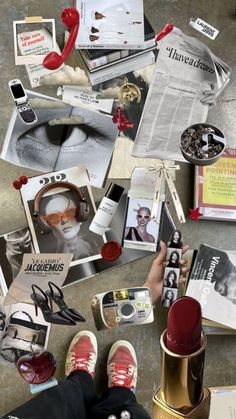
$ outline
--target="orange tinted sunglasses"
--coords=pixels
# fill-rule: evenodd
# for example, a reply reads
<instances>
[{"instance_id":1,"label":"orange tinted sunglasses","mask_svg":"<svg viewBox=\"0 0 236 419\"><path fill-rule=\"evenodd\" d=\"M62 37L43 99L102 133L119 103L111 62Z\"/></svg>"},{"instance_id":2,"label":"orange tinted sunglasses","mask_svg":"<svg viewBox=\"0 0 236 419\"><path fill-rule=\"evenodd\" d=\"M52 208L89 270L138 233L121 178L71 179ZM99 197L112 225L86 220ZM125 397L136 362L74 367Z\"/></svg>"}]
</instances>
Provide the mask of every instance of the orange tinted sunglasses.
<instances>
[{"instance_id":1,"label":"orange tinted sunglasses","mask_svg":"<svg viewBox=\"0 0 236 419\"><path fill-rule=\"evenodd\" d=\"M49 213L42 218L50 225L56 225L60 223L63 217L64 218L68 218L66 219L71 220L75 219L76 215L76 208L68 208L61 212L55 212Z\"/></svg>"}]
</instances>

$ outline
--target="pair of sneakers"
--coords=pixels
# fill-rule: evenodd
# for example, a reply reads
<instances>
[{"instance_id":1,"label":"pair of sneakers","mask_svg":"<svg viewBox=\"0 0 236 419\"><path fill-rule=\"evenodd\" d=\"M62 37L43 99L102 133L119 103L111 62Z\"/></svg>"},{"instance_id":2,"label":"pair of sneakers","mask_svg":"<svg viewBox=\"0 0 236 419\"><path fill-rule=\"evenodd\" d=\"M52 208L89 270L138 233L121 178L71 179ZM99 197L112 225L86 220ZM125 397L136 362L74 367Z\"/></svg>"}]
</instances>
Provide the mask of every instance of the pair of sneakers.
<instances>
[{"instance_id":1,"label":"pair of sneakers","mask_svg":"<svg viewBox=\"0 0 236 419\"><path fill-rule=\"evenodd\" d=\"M128 341L120 340L113 344L110 350L107 363L108 385L109 388L117 386L128 388L134 392L135 392L137 380L137 360L134 348ZM67 355L65 366L65 373L67 377L74 371L82 370L85 371L94 377L97 358L97 340L95 335L89 331L81 331L75 335L70 345Z\"/></svg>"}]
</instances>

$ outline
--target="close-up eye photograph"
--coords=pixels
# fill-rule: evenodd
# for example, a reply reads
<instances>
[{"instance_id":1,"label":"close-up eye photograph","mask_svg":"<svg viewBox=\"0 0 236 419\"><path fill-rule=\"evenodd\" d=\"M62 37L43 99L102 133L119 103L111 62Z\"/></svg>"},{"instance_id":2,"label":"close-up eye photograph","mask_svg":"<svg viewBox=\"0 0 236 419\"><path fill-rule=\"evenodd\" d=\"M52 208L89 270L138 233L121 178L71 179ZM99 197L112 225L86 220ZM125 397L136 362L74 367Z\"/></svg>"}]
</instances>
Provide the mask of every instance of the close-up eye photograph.
<instances>
[{"instance_id":1,"label":"close-up eye photograph","mask_svg":"<svg viewBox=\"0 0 236 419\"><path fill-rule=\"evenodd\" d=\"M0 419L159 419L163 418L202 419L236 419L236 140L236 56L234 50L236 31L236 0L50 0L3 0L0 7L1 14L0 77L1 88L0 121L0 378Z\"/></svg>"}]
</instances>

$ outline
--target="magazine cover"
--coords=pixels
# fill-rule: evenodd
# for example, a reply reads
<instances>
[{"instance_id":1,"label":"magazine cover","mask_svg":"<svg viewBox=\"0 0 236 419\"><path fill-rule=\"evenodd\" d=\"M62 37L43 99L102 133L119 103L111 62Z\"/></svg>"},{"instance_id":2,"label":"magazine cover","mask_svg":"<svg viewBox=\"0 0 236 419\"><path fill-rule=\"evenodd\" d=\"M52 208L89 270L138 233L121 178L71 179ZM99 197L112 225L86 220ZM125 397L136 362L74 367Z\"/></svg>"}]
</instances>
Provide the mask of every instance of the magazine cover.
<instances>
[{"instance_id":1,"label":"magazine cover","mask_svg":"<svg viewBox=\"0 0 236 419\"><path fill-rule=\"evenodd\" d=\"M40 309L36 318L34 304L29 304L19 303L8 306L3 306L3 298L0 298L0 364L11 365L15 365L20 357L30 353L43 350L47 348L50 330L50 324L45 321Z\"/></svg>"},{"instance_id":2,"label":"magazine cover","mask_svg":"<svg viewBox=\"0 0 236 419\"><path fill-rule=\"evenodd\" d=\"M16 277L20 270L22 263L24 254L34 252L33 245L30 234L29 228L25 227L5 234L0 237L0 289L3 296L6 296L8 290L11 284Z\"/></svg>"},{"instance_id":3,"label":"magazine cover","mask_svg":"<svg viewBox=\"0 0 236 419\"><path fill-rule=\"evenodd\" d=\"M236 329L236 255L228 251L225 251L202 244L199 249L191 272L189 277L189 281L187 286L186 295L190 296L198 300L201 305L202 311L202 317L224 325L231 328Z\"/></svg>"},{"instance_id":4,"label":"magazine cover","mask_svg":"<svg viewBox=\"0 0 236 419\"><path fill-rule=\"evenodd\" d=\"M76 42L76 48L94 48L101 49L108 48L112 49L133 48L139 48L139 45L144 43L144 23L143 0L127 0L123 3L119 0L100 0L96 7L93 0L85 0L87 1L76 0L76 7L80 14L80 26Z\"/></svg>"},{"instance_id":5,"label":"magazine cover","mask_svg":"<svg viewBox=\"0 0 236 419\"><path fill-rule=\"evenodd\" d=\"M205 219L232 221L236 220L236 149L226 149L226 151L222 157L212 166L195 166L195 187L194 196L195 202L194 207L199 207L199 212L203 214L200 218Z\"/></svg>"},{"instance_id":6,"label":"magazine cover","mask_svg":"<svg viewBox=\"0 0 236 419\"><path fill-rule=\"evenodd\" d=\"M89 231L89 226L95 214L96 209L91 190L88 175L85 167L80 166L62 171L54 172L30 178L27 183L20 191L25 212L31 233L32 239L36 253L69 253L73 254L71 265L81 264L86 261L100 258L100 250L105 241L104 237L97 235ZM58 181L68 182L78 188L78 193L71 189L59 188L51 189L40 197L40 201L36 203L38 194L44 186ZM83 210L83 204L85 204L87 209L87 216L83 222L82 212L78 217L76 210ZM42 235L42 229L37 220L41 223L49 228ZM38 207L38 218L33 215L36 211L36 207Z\"/></svg>"},{"instance_id":7,"label":"magazine cover","mask_svg":"<svg viewBox=\"0 0 236 419\"><path fill-rule=\"evenodd\" d=\"M102 187L106 178L108 169L110 164L117 134L117 127L112 121L111 116L105 115L80 107L75 107L65 104L60 100L52 98L32 92L28 91L29 102L37 117L37 122L30 125L24 123L14 108L6 135L1 157L2 158L16 165L25 167L42 172L46 172L64 169L82 164L88 169L91 183L91 185L98 187Z\"/></svg>"}]
</instances>

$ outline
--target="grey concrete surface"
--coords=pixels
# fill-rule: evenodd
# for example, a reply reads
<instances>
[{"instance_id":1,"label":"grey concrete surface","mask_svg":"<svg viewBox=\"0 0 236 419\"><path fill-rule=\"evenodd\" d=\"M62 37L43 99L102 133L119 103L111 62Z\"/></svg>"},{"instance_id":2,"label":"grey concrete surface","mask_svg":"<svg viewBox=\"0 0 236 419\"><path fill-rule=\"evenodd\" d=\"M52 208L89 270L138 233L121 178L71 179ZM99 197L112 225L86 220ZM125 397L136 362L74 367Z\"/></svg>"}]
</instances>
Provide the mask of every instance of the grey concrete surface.
<instances>
[{"instance_id":1,"label":"grey concrete surface","mask_svg":"<svg viewBox=\"0 0 236 419\"><path fill-rule=\"evenodd\" d=\"M97 386L99 393L106 385L106 358L111 344L117 339L129 339L136 349L139 363L139 375L137 393L138 400L151 412L151 399L154 389L159 384L160 374L159 335L165 324L165 314L158 305L155 310L155 322L149 325L107 332L96 332L90 310L90 298L95 293L124 286L133 286L142 284L150 267L154 254L145 258L116 269L111 270L65 289L65 298L71 306L78 306L87 319L86 327L97 335L99 347L99 360L97 370ZM231 81L227 89L219 99L216 106L210 111L208 121L224 131L228 138L234 138L236 131L236 57L235 50L236 28L236 18L233 13L236 0L144 0L145 12L158 33L167 22L172 22L186 33L196 36L208 45L214 52L232 67ZM2 0L0 7L1 20L0 69L1 91L0 116L1 147L12 110L12 102L7 85L8 80L19 77L26 87L30 88L26 72L23 66L15 67L13 54L12 21L23 18L27 15L39 15L56 18L58 41L62 42L63 27L59 22L60 11L70 3L63 0L28 0ZM206 356L205 383L210 386L235 384L236 370L235 358L236 336L209 336ZM0 234L7 232L25 225L25 219L19 195L11 186L12 181L23 174L29 176L36 172L17 167L0 160L0 211L1 217ZM236 249L236 223L204 221L198 223L188 220L182 227L185 241L192 248L198 248L201 242L217 246L223 249ZM0 383L0 416L31 397L28 386L20 377L15 368L1 366ZM69 343L74 334L85 325L72 327L53 326L48 349L56 356L58 366L56 375L59 380L63 378L64 360ZM181 164L181 171L177 173L177 186L186 216L192 207L193 189L193 168L187 164ZM221 31L218 37L214 42L194 31L188 24L190 17L200 17ZM38 88L39 92L55 95L55 88ZM170 202L169 209L176 220L173 206ZM103 191L95 190L96 197L102 196Z\"/></svg>"}]
</instances>

